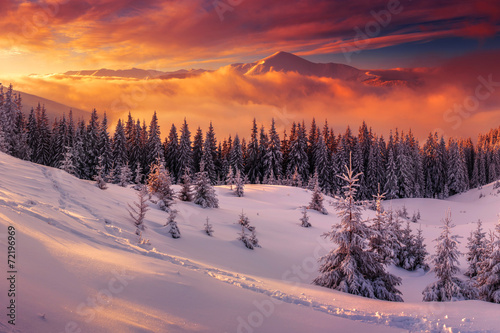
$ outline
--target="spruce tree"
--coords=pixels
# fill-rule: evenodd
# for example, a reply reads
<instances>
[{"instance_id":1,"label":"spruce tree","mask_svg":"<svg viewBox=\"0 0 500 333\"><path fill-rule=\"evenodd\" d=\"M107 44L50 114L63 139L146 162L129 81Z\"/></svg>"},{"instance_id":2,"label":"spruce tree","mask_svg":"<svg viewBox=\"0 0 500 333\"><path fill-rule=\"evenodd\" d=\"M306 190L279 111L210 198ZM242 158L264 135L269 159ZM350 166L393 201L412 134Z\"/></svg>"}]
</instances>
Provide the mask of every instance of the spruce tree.
<instances>
[{"instance_id":1,"label":"spruce tree","mask_svg":"<svg viewBox=\"0 0 500 333\"><path fill-rule=\"evenodd\" d=\"M246 233L246 228L242 225L241 229L241 233L239 233L238 241L239 240L241 240L245 246L247 248L253 250L254 248L253 243L250 239Z\"/></svg>"},{"instance_id":2,"label":"spruce tree","mask_svg":"<svg viewBox=\"0 0 500 333\"><path fill-rule=\"evenodd\" d=\"M454 226L452 223L450 210L449 209L443 222L442 231L440 235L435 241L437 242L436 247L437 253L432 259L435 266L434 271L438 281L431 284L426 287L423 292L423 301L451 301L468 299L464 282L455 276L459 271L458 259L461 254L458 249L458 236L451 234L451 230Z\"/></svg>"},{"instance_id":3,"label":"spruce tree","mask_svg":"<svg viewBox=\"0 0 500 333\"><path fill-rule=\"evenodd\" d=\"M309 216L307 214L307 208L305 207L303 207L302 212L302 217L300 218L301 224L301 226L307 228L312 226L310 222L309 221Z\"/></svg>"},{"instance_id":4,"label":"spruce tree","mask_svg":"<svg viewBox=\"0 0 500 333\"><path fill-rule=\"evenodd\" d=\"M393 256L393 250L391 246L391 240L389 236L393 233L388 227L387 214L383 210L381 202L385 197L385 193L378 192L377 195L374 195L376 208L376 215L373 220L372 227L372 233L369 238L369 242L368 247L369 251L376 253L379 257L379 259L382 263L387 264L391 263Z\"/></svg>"},{"instance_id":5,"label":"spruce tree","mask_svg":"<svg viewBox=\"0 0 500 333\"><path fill-rule=\"evenodd\" d=\"M192 180L186 168L182 177L181 188L181 189L178 196L181 201L184 201L189 202L193 200L192 189L191 191Z\"/></svg>"},{"instance_id":6,"label":"spruce tree","mask_svg":"<svg viewBox=\"0 0 500 333\"><path fill-rule=\"evenodd\" d=\"M331 250L328 254L320 258L320 274L313 282L314 284L348 293L366 297L392 301L402 301L401 292L395 288L401 283L401 279L386 272L376 253L366 251L366 239L370 236L371 230L362 222L361 208L355 200L359 178L359 174L354 175L351 167L346 167L347 171L341 178L348 184L344 186L344 197L338 197L335 206L341 222L332 226L332 230L324 235L337 245L335 249Z\"/></svg>"},{"instance_id":7,"label":"spruce tree","mask_svg":"<svg viewBox=\"0 0 500 333\"><path fill-rule=\"evenodd\" d=\"M387 199L393 199L397 198L398 187L397 178L397 172L396 165L394 157L394 153L393 150L389 150L387 163L386 174L386 182L384 188L384 192L387 193Z\"/></svg>"},{"instance_id":8,"label":"spruce tree","mask_svg":"<svg viewBox=\"0 0 500 333\"><path fill-rule=\"evenodd\" d=\"M204 208L218 208L219 204L217 196L213 187L212 187L210 179L208 173L204 169L204 165L203 160L200 167L200 172L197 173L194 185L194 203Z\"/></svg>"},{"instance_id":9,"label":"spruce tree","mask_svg":"<svg viewBox=\"0 0 500 333\"><path fill-rule=\"evenodd\" d=\"M500 221L496 226L495 231L496 235L491 237L489 249L486 252L487 255L483 261L480 267L481 268L477 278L481 298L485 301L496 303L500 303Z\"/></svg>"},{"instance_id":10,"label":"spruce tree","mask_svg":"<svg viewBox=\"0 0 500 333\"><path fill-rule=\"evenodd\" d=\"M145 187L141 191L137 192L138 202L134 202L133 206L128 203L128 210L130 217L131 217L136 228L136 233L140 238L140 242L142 239L142 233L145 229L144 221L146 213L149 209L147 203L149 196Z\"/></svg>"},{"instance_id":11,"label":"spruce tree","mask_svg":"<svg viewBox=\"0 0 500 333\"><path fill-rule=\"evenodd\" d=\"M235 192L236 196L241 197L243 197L244 193L244 181L242 177L241 176L240 170L237 170L236 172L236 176L234 181L235 185Z\"/></svg>"},{"instance_id":12,"label":"spruce tree","mask_svg":"<svg viewBox=\"0 0 500 333\"><path fill-rule=\"evenodd\" d=\"M94 177L95 182L96 180L96 185L99 189L103 190L107 189L107 185L105 180L106 176L104 173L103 157L101 155L98 160L98 165L96 168L96 174Z\"/></svg>"},{"instance_id":13,"label":"spruce tree","mask_svg":"<svg viewBox=\"0 0 500 333\"><path fill-rule=\"evenodd\" d=\"M63 160L61 162L59 166L59 168L72 175L75 175L75 167L73 163L73 155L72 148L68 146L65 147L65 152L63 156Z\"/></svg>"},{"instance_id":14,"label":"spruce tree","mask_svg":"<svg viewBox=\"0 0 500 333\"><path fill-rule=\"evenodd\" d=\"M158 199L158 204L162 210L168 211L173 201L174 197L174 193L171 187L172 185L172 180L168 171L165 169L161 160L157 159L155 163L152 165L150 174L148 175L147 186L149 191L152 195L156 195Z\"/></svg>"},{"instance_id":15,"label":"spruce tree","mask_svg":"<svg viewBox=\"0 0 500 333\"><path fill-rule=\"evenodd\" d=\"M308 209L309 209L315 210L323 214L327 215L328 213L323 204L324 199L319 186L318 178L318 174L316 171L312 179L314 184L313 188L313 192L311 197L311 201L309 204Z\"/></svg>"},{"instance_id":16,"label":"spruce tree","mask_svg":"<svg viewBox=\"0 0 500 333\"><path fill-rule=\"evenodd\" d=\"M209 219L207 215L206 221L204 227L204 229L205 233L209 236L213 236L214 231L213 228L212 224L209 223Z\"/></svg>"},{"instance_id":17,"label":"spruce tree","mask_svg":"<svg viewBox=\"0 0 500 333\"><path fill-rule=\"evenodd\" d=\"M177 215L177 210L173 209L171 210L170 210L167 222L165 225L168 229L168 231L170 234L172 238L176 239L181 237L181 234L176 221L175 219Z\"/></svg>"},{"instance_id":18,"label":"spruce tree","mask_svg":"<svg viewBox=\"0 0 500 333\"><path fill-rule=\"evenodd\" d=\"M472 231L468 238L468 242L467 247L468 251L466 256L468 264L468 269L464 274L470 278L475 278L478 274L480 270L480 265L486 256L486 234L482 228L482 221L478 219L476 230Z\"/></svg>"},{"instance_id":19,"label":"spruce tree","mask_svg":"<svg viewBox=\"0 0 500 333\"><path fill-rule=\"evenodd\" d=\"M121 166L120 170L119 179L118 185L124 187L128 186L130 183L132 174L129 166L127 162L125 165Z\"/></svg>"}]
</instances>

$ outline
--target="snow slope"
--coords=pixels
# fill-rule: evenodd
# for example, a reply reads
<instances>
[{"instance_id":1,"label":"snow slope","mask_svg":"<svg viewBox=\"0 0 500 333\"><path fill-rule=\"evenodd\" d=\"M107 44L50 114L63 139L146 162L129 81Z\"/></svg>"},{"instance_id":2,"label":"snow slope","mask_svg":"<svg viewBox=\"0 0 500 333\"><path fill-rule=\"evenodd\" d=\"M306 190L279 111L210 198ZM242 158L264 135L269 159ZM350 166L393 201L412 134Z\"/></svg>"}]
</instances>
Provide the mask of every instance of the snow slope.
<instances>
[{"instance_id":1,"label":"snow slope","mask_svg":"<svg viewBox=\"0 0 500 333\"><path fill-rule=\"evenodd\" d=\"M126 207L136 200L136 191L112 185L105 191L100 190L91 182L79 180L59 170L21 161L0 153L0 238L2 253L6 253L7 225L14 225L17 231L17 319L15 327L9 325L4 314L0 315L0 332L299 332L418 332L498 332L498 305L476 301L448 303L421 303L421 290L434 279L434 273L421 271L411 273L392 267L391 271L403 278L402 292L406 303L394 303L367 299L311 285L317 274L316 259L332 247L319 236L338 220L331 206L329 216L309 211L312 228L299 227L300 207L310 202L310 192L302 189L277 186L247 185L244 198L235 197L227 186L217 187L220 209L203 209L191 203L175 202L182 239L171 239L163 226L168 216L151 203L146 218L146 238L150 239L151 246L139 246ZM403 199L383 203L394 208L406 206L410 214L418 209L422 216L421 222L430 252L434 252L432 240L439 234L440 220L447 208L451 208L456 232L465 237L476 226L471 222L481 218L486 229L492 228L497 221L500 199L491 185L480 190L473 190L445 201L422 199ZM236 238L240 230L236 224L242 208L254 225L262 248L247 250ZM207 215L215 228L214 238L203 233L203 226ZM5 309L7 299L2 291L1 307ZM7 281L2 279L0 290L7 290ZM372 211L366 211L364 217L374 216ZM1 268L7 272L5 256ZM462 272L466 260L462 257ZM461 244L464 251L466 238ZM479 192L486 196L479 199Z\"/></svg>"}]
</instances>

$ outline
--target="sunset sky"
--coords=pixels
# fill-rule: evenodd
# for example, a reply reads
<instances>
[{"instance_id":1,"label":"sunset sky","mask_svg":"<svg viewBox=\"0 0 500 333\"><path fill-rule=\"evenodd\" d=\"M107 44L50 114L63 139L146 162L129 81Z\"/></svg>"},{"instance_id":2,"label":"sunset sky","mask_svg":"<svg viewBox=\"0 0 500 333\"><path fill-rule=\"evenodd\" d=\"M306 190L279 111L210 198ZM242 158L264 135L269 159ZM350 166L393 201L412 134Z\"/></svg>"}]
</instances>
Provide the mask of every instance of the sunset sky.
<instances>
[{"instance_id":1,"label":"sunset sky","mask_svg":"<svg viewBox=\"0 0 500 333\"><path fill-rule=\"evenodd\" d=\"M216 69L236 62L252 62L279 51L287 51L315 62L337 62L363 69L382 69L401 68L425 73L425 87L417 91L395 91L385 92L361 91L356 87L340 87L338 82L322 80L327 96L333 91L339 97L333 102L317 97L312 106L306 107L305 101L292 101L286 105L257 90L271 82L296 89L297 85L307 85L312 83L289 75L285 77L269 76L242 82L242 94L249 95L239 100L230 89L233 81L238 79L219 71L211 76L207 75L188 83L168 82L160 98L149 89L150 101L136 112L155 110L190 116L201 121L212 111L214 120L232 110L250 117L261 114L269 115L276 109L306 118L316 113L320 119L338 117L327 112L325 106L334 106L340 111L343 127L348 119L370 119L370 115L384 109L388 120L404 111L414 115L400 121L400 127L417 126L424 133L439 127L455 135L482 128L485 122L500 122L497 90L468 116L460 116L468 122L469 130L443 124L443 113L457 103L463 103L479 83L478 76L500 81L500 7L496 0L461 1L405 0L401 1L373 0L350 1L314 0L219 0L160 1L148 0L38 0L24 1L8 0L0 2L0 79L9 80L20 90L84 109L95 107L106 109L113 115L111 104L117 93L132 89L129 82L114 82L107 85L104 91L114 97L94 96L96 91L103 93L103 82L75 82L54 78L29 78L29 74L63 73L72 70L108 68L112 69L139 68L161 70L176 70L182 68ZM435 126L429 124L428 113L421 119L415 113L418 108L439 118ZM354 97L360 104L348 105ZM170 110L161 110L168 103ZM351 118L344 114L351 110ZM194 95L199 99L192 101Z\"/></svg>"}]
</instances>

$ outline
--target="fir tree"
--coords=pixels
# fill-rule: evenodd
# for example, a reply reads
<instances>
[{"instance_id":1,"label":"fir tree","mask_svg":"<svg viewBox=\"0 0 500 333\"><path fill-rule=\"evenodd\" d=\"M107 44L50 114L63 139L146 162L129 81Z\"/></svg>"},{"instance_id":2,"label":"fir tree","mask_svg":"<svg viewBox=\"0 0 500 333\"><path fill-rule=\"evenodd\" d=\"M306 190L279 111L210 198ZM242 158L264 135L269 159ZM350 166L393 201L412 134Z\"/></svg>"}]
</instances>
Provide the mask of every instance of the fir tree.
<instances>
[{"instance_id":1,"label":"fir tree","mask_svg":"<svg viewBox=\"0 0 500 333\"><path fill-rule=\"evenodd\" d=\"M283 156L281 150L281 144L279 136L276 130L274 117L271 123L271 127L269 131L269 140L268 145L264 159L264 167L263 176L267 179L269 184L270 179L275 179L280 177L282 173Z\"/></svg>"},{"instance_id":2,"label":"fir tree","mask_svg":"<svg viewBox=\"0 0 500 333\"><path fill-rule=\"evenodd\" d=\"M213 228L212 224L209 223L209 219L207 216L206 221L204 227L204 229L205 233L209 236L213 236L214 231Z\"/></svg>"},{"instance_id":3,"label":"fir tree","mask_svg":"<svg viewBox=\"0 0 500 333\"><path fill-rule=\"evenodd\" d=\"M244 244L246 248L253 250L254 248L253 244L249 237L247 235L245 226L242 225L241 229L241 233L239 233L238 241L239 240L241 240Z\"/></svg>"},{"instance_id":4,"label":"fir tree","mask_svg":"<svg viewBox=\"0 0 500 333\"><path fill-rule=\"evenodd\" d=\"M314 181L312 182L314 183L312 196L308 208L309 209L315 210L323 214L328 214L327 210L324 208L323 201L323 196L319 187L318 177L318 173L316 171L313 178L310 178Z\"/></svg>"},{"instance_id":5,"label":"fir tree","mask_svg":"<svg viewBox=\"0 0 500 333\"><path fill-rule=\"evenodd\" d=\"M194 186L194 203L199 205L205 208L218 208L219 206L218 199L214 189L211 184L211 182L207 172L204 169L204 165L203 160L200 167L200 172L196 173L196 178Z\"/></svg>"},{"instance_id":6,"label":"fir tree","mask_svg":"<svg viewBox=\"0 0 500 333\"><path fill-rule=\"evenodd\" d=\"M300 218L301 224L301 226L307 228L312 226L310 222L309 221L309 216L307 214L307 208L305 207L303 207L302 212L302 217Z\"/></svg>"},{"instance_id":7,"label":"fir tree","mask_svg":"<svg viewBox=\"0 0 500 333\"><path fill-rule=\"evenodd\" d=\"M147 186L150 193L157 196L159 200L158 204L162 210L168 211L171 205L174 198L174 193L171 187L172 185L172 181L169 172L164 168L163 164L160 159L157 159L154 165L152 165L150 174L148 176Z\"/></svg>"},{"instance_id":8,"label":"fir tree","mask_svg":"<svg viewBox=\"0 0 500 333\"><path fill-rule=\"evenodd\" d=\"M167 222L165 225L169 230L168 231L170 234L172 238L176 239L181 237L181 234L176 221L175 219L177 215L177 210L171 209L173 210L170 210Z\"/></svg>"},{"instance_id":9,"label":"fir tree","mask_svg":"<svg viewBox=\"0 0 500 333\"><path fill-rule=\"evenodd\" d=\"M393 150L389 150L389 152L387 164L387 180L384 187L384 192L387 193L387 197L388 199L392 199L397 198L398 185L397 182L397 172L396 165L394 157Z\"/></svg>"},{"instance_id":10,"label":"fir tree","mask_svg":"<svg viewBox=\"0 0 500 333\"><path fill-rule=\"evenodd\" d=\"M383 210L381 202L385 197L385 193L378 192L377 195L374 195L376 208L376 215L373 221L372 227L373 231L369 238L369 242L368 247L369 251L376 253L379 257L379 259L382 263L387 264L391 263L393 256L393 250L391 246L391 240L389 236L392 235L392 231L388 229L387 214Z\"/></svg>"},{"instance_id":11,"label":"fir tree","mask_svg":"<svg viewBox=\"0 0 500 333\"><path fill-rule=\"evenodd\" d=\"M344 197L338 197L335 207L341 220L339 224L333 225L332 230L324 235L338 246L321 258L320 274L313 282L314 284L349 293L366 297L392 301L402 301L401 294L395 287L401 283L401 279L386 272L376 253L366 251L366 240L370 235L370 230L362 221L360 205L355 201L359 178L359 174L353 175L352 167L346 168L348 172L341 177L348 184L344 186Z\"/></svg>"},{"instance_id":12,"label":"fir tree","mask_svg":"<svg viewBox=\"0 0 500 333\"><path fill-rule=\"evenodd\" d=\"M244 193L244 181L241 176L240 170L237 170L236 172L236 176L234 181L235 183L235 192L236 196L241 197L243 197Z\"/></svg>"},{"instance_id":13,"label":"fir tree","mask_svg":"<svg viewBox=\"0 0 500 333\"><path fill-rule=\"evenodd\" d=\"M72 175L75 175L75 167L73 163L73 155L72 148L68 146L65 147L65 152L63 156L63 160L61 162L59 166L59 168Z\"/></svg>"},{"instance_id":14,"label":"fir tree","mask_svg":"<svg viewBox=\"0 0 500 333\"><path fill-rule=\"evenodd\" d=\"M138 202L134 202L134 206L128 204L128 208L129 214L133 221L136 228L136 233L142 240L142 233L145 229L144 221L146 213L149 209L147 203L149 196L145 187L141 191L137 192L138 198Z\"/></svg>"},{"instance_id":15,"label":"fir tree","mask_svg":"<svg viewBox=\"0 0 500 333\"><path fill-rule=\"evenodd\" d=\"M187 171L188 174L192 174L195 170L193 163L193 154L191 144L191 133L188 125L185 118L183 125L181 129L181 135L179 143L179 149L178 151L179 155L178 159L179 169L184 175Z\"/></svg>"},{"instance_id":16,"label":"fir tree","mask_svg":"<svg viewBox=\"0 0 500 333\"><path fill-rule=\"evenodd\" d=\"M105 179L104 169L103 162L103 158L104 157L100 156L98 161L98 165L96 168L97 173L94 177L95 182L96 180L96 185L99 189L103 190L107 189L107 185Z\"/></svg>"},{"instance_id":17,"label":"fir tree","mask_svg":"<svg viewBox=\"0 0 500 333\"><path fill-rule=\"evenodd\" d=\"M495 229L496 235L491 237L489 249L486 252L487 255L481 264L481 269L478 275L477 280L481 297L485 301L496 303L500 303L500 220Z\"/></svg>"},{"instance_id":18,"label":"fir tree","mask_svg":"<svg viewBox=\"0 0 500 333\"><path fill-rule=\"evenodd\" d=\"M232 165L229 165L228 174L227 172L226 180L226 184L230 186L230 190L233 190L233 186L235 183L234 173L233 170Z\"/></svg>"},{"instance_id":19,"label":"fir tree","mask_svg":"<svg viewBox=\"0 0 500 333\"><path fill-rule=\"evenodd\" d=\"M142 183L144 176L142 172L142 168L140 163L138 162L136 166L135 173L135 177L134 181L135 185L134 184L134 189L139 190L142 188Z\"/></svg>"},{"instance_id":20,"label":"fir tree","mask_svg":"<svg viewBox=\"0 0 500 333\"><path fill-rule=\"evenodd\" d=\"M161 140L161 134L157 116L156 111L153 114L153 115L150 123L148 137L146 145L146 157L145 166L146 168L145 173L148 174L150 170L149 169L150 165L152 165L156 160L158 158L162 159L164 156L164 152Z\"/></svg>"},{"instance_id":21,"label":"fir tree","mask_svg":"<svg viewBox=\"0 0 500 333\"><path fill-rule=\"evenodd\" d=\"M184 174L182 177L181 189L178 196L181 201L184 201L189 202L193 200L193 197L191 189L192 181L187 169L185 169Z\"/></svg>"},{"instance_id":22,"label":"fir tree","mask_svg":"<svg viewBox=\"0 0 500 333\"><path fill-rule=\"evenodd\" d=\"M451 220L451 214L449 210L443 222L442 233L436 240L437 243L436 248L437 252L432 260L435 266L434 271L438 281L431 284L426 287L423 292L423 301L451 301L468 299L464 282L455 276L459 271L458 259L461 254L458 249L458 236L451 234L451 230L454 226Z\"/></svg>"},{"instance_id":23,"label":"fir tree","mask_svg":"<svg viewBox=\"0 0 500 333\"><path fill-rule=\"evenodd\" d=\"M124 187L128 186L130 183L130 181L132 174L129 166L128 163L127 163L120 168L120 172L118 185Z\"/></svg>"},{"instance_id":24,"label":"fir tree","mask_svg":"<svg viewBox=\"0 0 500 333\"><path fill-rule=\"evenodd\" d=\"M480 268L479 266L486 256L486 234L482 228L482 221L478 220L476 230L472 231L468 240L467 248L468 250L466 258L468 263L468 269L464 274L470 278L474 278L478 275Z\"/></svg>"}]
</instances>

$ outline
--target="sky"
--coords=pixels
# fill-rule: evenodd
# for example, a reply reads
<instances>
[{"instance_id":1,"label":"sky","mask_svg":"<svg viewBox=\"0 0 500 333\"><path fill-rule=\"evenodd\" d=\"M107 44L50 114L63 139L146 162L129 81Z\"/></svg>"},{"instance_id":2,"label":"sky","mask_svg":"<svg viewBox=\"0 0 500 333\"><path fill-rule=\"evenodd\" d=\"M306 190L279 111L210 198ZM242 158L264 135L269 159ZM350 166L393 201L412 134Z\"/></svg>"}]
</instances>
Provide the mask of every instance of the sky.
<instances>
[{"instance_id":1,"label":"sky","mask_svg":"<svg viewBox=\"0 0 500 333\"><path fill-rule=\"evenodd\" d=\"M202 121L234 112L249 118L262 115L262 122L268 121L269 115L276 113L306 118L316 115L320 118L337 116L343 123L375 118L371 114L383 111L389 120L405 109L409 118L389 124L401 127L417 126L422 133L439 128L453 135L461 135L484 128L485 121L498 121L497 86L486 100L479 100L478 107L467 97L475 94L476 86L482 83L479 77L500 81L499 66L496 61L500 48L500 7L495 0L458 1L372 0L351 1L337 0L188 0L33 0L29 1L3 0L0 4L0 79L11 81L21 90L86 109L94 107L105 110L113 117L122 117L123 110L113 110L113 102L123 97L123 91L145 90L148 96L143 103L128 103L129 110L145 113L154 111L190 117ZM232 77L234 73L220 72L180 83L174 82L139 89L132 82L72 81L51 77L34 79L30 74L62 73L71 70L108 68L112 69L139 68L161 70L176 70L182 68L218 69L232 63L256 61L278 51L287 51L315 62L337 62L363 69L401 69L422 73L423 88L417 91L400 90L382 91L342 85L337 82L319 79L313 82L290 75L251 79ZM270 83L287 86L300 92L309 91L303 85L320 87L296 98L268 96L264 88ZM454 113L461 118L460 129L456 129L459 120L445 121L447 109L469 102L473 111ZM416 122L412 120L421 109L433 109L423 119ZM241 80L241 91L234 91L233 83ZM311 96L315 96L314 106L306 106ZM337 107L334 114L326 110L333 105ZM332 90L338 98L330 101ZM436 121L432 125L428 119L431 115ZM351 105L353 97L361 103ZM95 94L108 94L107 98Z\"/></svg>"}]
</instances>

